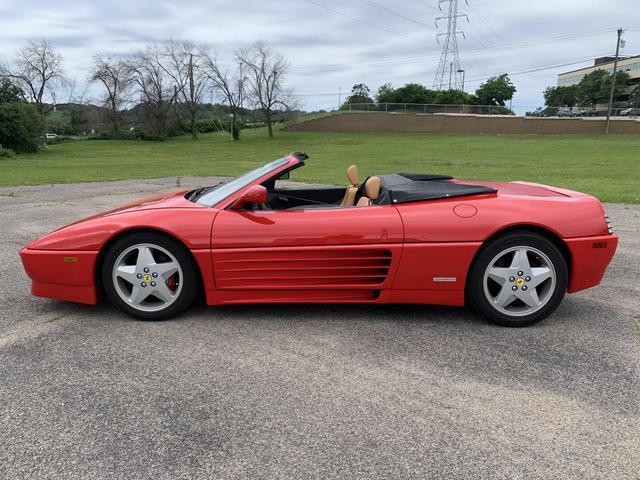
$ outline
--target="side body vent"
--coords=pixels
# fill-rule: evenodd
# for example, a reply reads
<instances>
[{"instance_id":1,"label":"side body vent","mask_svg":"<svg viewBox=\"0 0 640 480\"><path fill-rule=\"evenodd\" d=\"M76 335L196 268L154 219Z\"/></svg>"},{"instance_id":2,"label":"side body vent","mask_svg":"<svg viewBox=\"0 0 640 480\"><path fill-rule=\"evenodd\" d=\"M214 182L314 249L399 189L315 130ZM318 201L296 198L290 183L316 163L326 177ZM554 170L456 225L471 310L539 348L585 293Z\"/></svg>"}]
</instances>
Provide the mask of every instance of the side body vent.
<instances>
[{"instance_id":1,"label":"side body vent","mask_svg":"<svg viewBox=\"0 0 640 480\"><path fill-rule=\"evenodd\" d=\"M392 262L392 251L384 248L349 248L305 249L283 248L281 249L230 249L214 250L214 270L217 289L300 289L379 288L386 281Z\"/></svg>"}]
</instances>

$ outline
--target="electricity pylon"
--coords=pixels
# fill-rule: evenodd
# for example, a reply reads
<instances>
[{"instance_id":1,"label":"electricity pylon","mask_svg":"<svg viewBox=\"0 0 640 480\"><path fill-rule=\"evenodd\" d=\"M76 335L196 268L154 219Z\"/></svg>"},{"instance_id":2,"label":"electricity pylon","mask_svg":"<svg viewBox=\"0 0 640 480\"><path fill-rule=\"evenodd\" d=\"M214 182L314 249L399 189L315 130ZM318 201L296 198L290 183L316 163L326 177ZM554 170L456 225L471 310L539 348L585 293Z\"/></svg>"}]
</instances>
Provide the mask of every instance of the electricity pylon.
<instances>
[{"instance_id":1,"label":"electricity pylon","mask_svg":"<svg viewBox=\"0 0 640 480\"><path fill-rule=\"evenodd\" d=\"M461 35L465 37L464 32L458 29L458 19L464 17L469 21L467 14L458 14L458 0L439 0L439 7L442 12L442 5L447 3L448 9L448 15L435 18L436 28L439 20L447 20L447 29L446 33L438 33L436 37L439 44L440 42L440 37L444 36L444 40L442 44L442 51L433 86L435 90L452 89L462 89L462 77L463 71L460 64L457 41L457 36Z\"/></svg>"}]
</instances>

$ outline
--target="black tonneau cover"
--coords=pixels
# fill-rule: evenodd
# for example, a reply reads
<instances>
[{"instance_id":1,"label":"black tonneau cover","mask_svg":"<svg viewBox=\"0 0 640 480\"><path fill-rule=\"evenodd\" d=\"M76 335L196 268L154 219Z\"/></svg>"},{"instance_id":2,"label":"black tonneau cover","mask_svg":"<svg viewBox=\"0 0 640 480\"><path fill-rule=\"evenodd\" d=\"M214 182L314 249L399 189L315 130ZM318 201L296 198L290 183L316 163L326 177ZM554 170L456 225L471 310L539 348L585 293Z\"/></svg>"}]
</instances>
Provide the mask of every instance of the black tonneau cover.
<instances>
[{"instance_id":1,"label":"black tonneau cover","mask_svg":"<svg viewBox=\"0 0 640 480\"><path fill-rule=\"evenodd\" d=\"M385 175L379 175L381 182L381 190L378 204L401 203L465 196L494 193L498 190L489 187L451 182L452 177L443 175L415 174L405 173Z\"/></svg>"}]
</instances>

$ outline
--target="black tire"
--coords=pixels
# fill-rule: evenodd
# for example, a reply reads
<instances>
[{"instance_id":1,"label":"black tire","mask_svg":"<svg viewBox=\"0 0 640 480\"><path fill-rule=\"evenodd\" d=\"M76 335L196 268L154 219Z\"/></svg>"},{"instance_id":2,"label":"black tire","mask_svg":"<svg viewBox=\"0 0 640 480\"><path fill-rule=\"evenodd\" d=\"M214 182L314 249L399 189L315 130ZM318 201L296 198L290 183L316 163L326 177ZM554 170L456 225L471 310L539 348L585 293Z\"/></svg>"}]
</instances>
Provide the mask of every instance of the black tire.
<instances>
[{"instance_id":1,"label":"black tire","mask_svg":"<svg viewBox=\"0 0 640 480\"><path fill-rule=\"evenodd\" d=\"M111 303L132 317L142 320L163 320L171 318L182 312L191 305L199 290L199 277L197 267L185 248L178 242L170 237L153 233L132 233L121 238L114 243L105 254L102 264L101 273L102 284L105 292ZM126 302L116 290L113 278L114 265L119 256L129 248L140 244L151 244L164 249L172 255L180 266L182 273L180 280L182 284L179 292L167 307L154 311L143 311Z\"/></svg>"},{"instance_id":2,"label":"black tire","mask_svg":"<svg viewBox=\"0 0 640 480\"><path fill-rule=\"evenodd\" d=\"M553 242L543 236L528 232L513 232L496 238L482 247L471 268L468 279L468 296L471 306L480 314L491 321L503 326L514 327L525 327L539 322L548 316L559 306L566 292L568 280L568 271L567 264L563 255ZM551 262L555 271L555 286L549 291L546 303L538 310L526 315L510 315L496 309L485 293L485 274L491 261L508 249L521 246L534 248L546 255Z\"/></svg>"}]
</instances>

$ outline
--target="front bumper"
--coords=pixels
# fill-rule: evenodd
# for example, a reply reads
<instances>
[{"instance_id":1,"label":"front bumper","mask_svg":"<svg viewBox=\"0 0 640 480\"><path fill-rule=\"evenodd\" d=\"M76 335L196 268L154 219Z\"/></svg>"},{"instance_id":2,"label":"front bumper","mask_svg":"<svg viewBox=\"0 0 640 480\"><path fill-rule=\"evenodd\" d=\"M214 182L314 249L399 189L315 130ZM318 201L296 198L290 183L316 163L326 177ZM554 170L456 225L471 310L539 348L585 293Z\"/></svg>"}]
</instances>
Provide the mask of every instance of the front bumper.
<instances>
[{"instance_id":1,"label":"front bumper","mask_svg":"<svg viewBox=\"0 0 640 480\"><path fill-rule=\"evenodd\" d=\"M97 304L98 298L95 277L95 269L98 252L90 251L67 251L39 250L24 248L19 252L25 271L32 281L31 293L36 296L87 304Z\"/></svg>"},{"instance_id":2,"label":"front bumper","mask_svg":"<svg viewBox=\"0 0 640 480\"><path fill-rule=\"evenodd\" d=\"M619 239L617 235L603 235L605 236L586 237L567 239L565 241L571 255L571 259L569 283L567 291L572 293L598 285L601 281L609 264L614 256L618 243Z\"/></svg>"}]
</instances>

